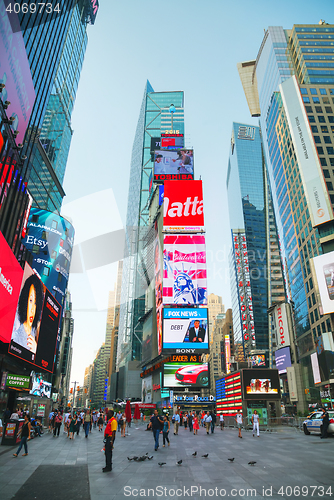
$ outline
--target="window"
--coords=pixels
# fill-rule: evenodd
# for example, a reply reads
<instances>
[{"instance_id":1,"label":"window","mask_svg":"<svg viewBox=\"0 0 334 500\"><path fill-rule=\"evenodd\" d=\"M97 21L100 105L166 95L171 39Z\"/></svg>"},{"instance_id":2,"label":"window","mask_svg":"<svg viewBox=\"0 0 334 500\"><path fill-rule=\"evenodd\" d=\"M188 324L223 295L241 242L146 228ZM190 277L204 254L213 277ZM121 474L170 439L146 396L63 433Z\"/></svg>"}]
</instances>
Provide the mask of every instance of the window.
<instances>
[{"instance_id":1,"label":"window","mask_svg":"<svg viewBox=\"0 0 334 500\"><path fill-rule=\"evenodd\" d=\"M326 95L326 89L322 88L318 89L320 90L320 94L322 95Z\"/></svg>"},{"instance_id":2,"label":"window","mask_svg":"<svg viewBox=\"0 0 334 500\"><path fill-rule=\"evenodd\" d=\"M330 165L334 167L334 158L330 158L329 161L330 159Z\"/></svg>"},{"instance_id":3,"label":"window","mask_svg":"<svg viewBox=\"0 0 334 500\"><path fill-rule=\"evenodd\" d=\"M330 101L328 97L323 97L322 100L323 103L326 104L330 104Z\"/></svg>"},{"instance_id":4,"label":"window","mask_svg":"<svg viewBox=\"0 0 334 500\"><path fill-rule=\"evenodd\" d=\"M32 249L32 253L37 254L39 254L40 248L38 245L33 245Z\"/></svg>"},{"instance_id":5,"label":"window","mask_svg":"<svg viewBox=\"0 0 334 500\"><path fill-rule=\"evenodd\" d=\"M325 119L323 115L318 115L318 119L319 123L325 123Z\"/></svg>"},{"instance_id":6,"label":"window","mask_svg":"<svg viewBox=\"0 0 334 500\"><path fill-rule=\"evenodd\" d=\"M328 170L326 169L323 170L324 176L326 178L330 178L330 174Z\"/></svg>"},{"instance_id":7,"label":"window","mask_svg":"<svg viewBox=\"0 0 334 500\"><path fill-rule=\"evenodd\" d=\"M300 90L302 95L307 95L307 89L305 88L301 88Z\"/></svg>"},{"instance_id":8,"label":"window","mask_svg":"<svg viewBox=\"0 0 334 500\"><path fill-rule=\"evenodd\" d=\"M310 91L311 95L317 95L317 89L313 88L311 88Z\"/></svg>"},{"instance_id":9,"label":"window","mask_svg":"<svg viewBox=\"0 0 334 500\"><path fill-rule=\"evenodd\" d=\"M332 143L331 138L330 136L323 136L324 141L326 144L330 144Z\"/></svg>"},{"instance_id":10,"label":"window","mask_svg":"<svg viewBox=\"0 0 334 500\"><path fill-rule=\"evenodd\" d=\"M328 119L329 123L334 123L334 116L328 116Z\"/></svg>"},{"instance_id":11,"label":"window","mask_svg":"<svg viewBox=\"0 0 334 500\"><path fill-rule=\"evenodd\" d=\"M323 166L327 166L327 163L325 158L320 158L321 164ZM325 170L324 171L325 173Z\"/></svg>"},{"instance_id":12,"label":"window","mask_svg":"<svg viewBox=\"0 0 334 500\"><path fill-rule=\"evenodd\" d=\"M327 126L321 126L320 129L321 127L321 132L324 133L328 133L328 129Z\"/></svg>"},{"instance_id":13,"label":"window","mask_svg":"<svg viewBox=\"0 0 334 500\"><path fill-rule=\"evenodd\" d=\"M320 98L318 97L313 97L313 103L318 104L320 103Z\"/></svg>"},{"instance_id":14,"label":"window","mask_svg":"<svg viewBox=\"0 0 334 500\"><path fill-rule=\"evenodd\" d=\"M44 267L43 271L43 275L45 276L49 276L50 272L50 269L48 267Z\"/></svg>"},{"instance_id":15,"label":"window","mask_svg":"<svg viewBox=\"0 0 334 500\"><path fill-rule=\"evenodd\" d=\"M52 259L56 259L57 257L57 253L54 249L51 253L51 257Z\"/></svg>"},{"instance_id":16,"label":"window","mask_svg":"<svg viewBox=\"0 0 334 500\"><path fill-rule=\"evenodd\" d=\"M322 109L321 106L316 106L315 109L317 113L322 113Z\"/></svg>"},{"instance_id":17,"label":"window","mask_svg":"<svg viewBox=\"0 0 334 500\"><path fill-rule=\"evenodd\" d=\"M58 274L58 282L61 282L62 280L62 276L59 272Z\"/></svg>"},{"instance_id":18,"label":"window","mask_svg":"<svg viewBox=\"0 0 334 500\"><path fill-rule=\"evenodd\" d=\"M33 215L32 218L32 222L36 223L37 221L38 223L39 216L37 215Z\"/></svg>"},{"instance_id":19,"label":"window","mask_svg":"<svg viewBox=\"0 0 334 500\"><path fill-rule=\"evenodd\" d=\"M313 126L312 124L311 129L313 133L318 133L318 127L314 125Z\"/></svg>"},{"instance_id":20,"label":"window","mask_svg":"<svg viewBox=\"0 0 334 500\"><path fill-rule=\"evenodd\" d=\"M47 231L43 231L42 234L42 239L47 240L49 236L49 233Z\"/></svg>"},{"instance_id":21,"label":"window","mask_svg":"<svg viewBox=\"0 0 334 500\"><path fill-rule=\"evenodd\" d=\"M57 229L58 223L57 221L53 220L51 224L51 225L53 229Z\"/></svg>"},{"instance_id":22,"label":"window","mask_svg":"<svg viewBox=\"0 0 334 500\"><path fill-rule=\"evenodd\" d=\"M333 191L333 186L332 182L326 182L328 190L331 191Z\"/></svg>"},{"instance_id":23,"label":"window","mask_svg":"<svg viewBox=\"0 0 334 500\"><path fill-rule=\"evenodd\" d=\"M305 106L306 112L308 113L312 113L313 111L311 106Z\"/></svg>"},{"instance_id":24,"label":"window","mask_svg":"<svg viewBox=\"0 0 334 500\"><path fill-rule=\"evenodd\" d=\"M332 147L327 147L326 150L327 148L327 153L330 155L334 155L334 148Z\"/></svg>"},{"instance_id":25,"label":"window","mask_svg":"<svg viewBox=\"0 0 334 500\"><path fill-rule=\"evenodd\" d=\"M314 136L314 140L316 144L322 143L321 142L320 137L318 136Z\"/></svg>"},{"instance_id":26,"label":"window","mask_svg":"<svg viewBox=\"0 0 334 500\"><path fill-rule=\"evenodd\" d=\"M306 103L310 103L310 99L311 98L307 97L304 96L303 98L303 102Z\"/></svg>"},{"instance_id":27,"label":"window","mask_svg":"<svg viewBox=\"0 0 334 500\"><path fill-rule=\"evenodd\" d=\"M309 115L308 118L310 123L315 123L315 117L313 115Z\"/></svg>"},{"instance_id":28,"label":"window","mask_svg":"<svg viewBox=\"0 0 334 500\"><path fill-rule=\"evenodd\" d=\"M333 113L332 108L327 106L325 108L326 113Z\"/></svg>"}]
</instances>

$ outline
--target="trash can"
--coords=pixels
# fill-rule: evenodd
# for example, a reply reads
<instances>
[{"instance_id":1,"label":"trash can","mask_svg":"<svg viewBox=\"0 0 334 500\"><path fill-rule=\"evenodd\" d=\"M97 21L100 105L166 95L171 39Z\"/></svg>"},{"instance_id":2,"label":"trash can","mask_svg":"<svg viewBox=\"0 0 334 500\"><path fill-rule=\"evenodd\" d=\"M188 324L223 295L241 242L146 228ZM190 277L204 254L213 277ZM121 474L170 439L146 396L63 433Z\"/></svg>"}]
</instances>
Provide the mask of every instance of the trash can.
<instances>
[{"instance_id":1,"label":"trash can","mask_svg":"<svg viewBox=\"0 0 334 500\"><path fill-rule=\"evenodd\" d=\"M11 419L5 423L4 426L2 440L1 444L3 445L14 446L21 440L21 431L24 421L24 419Z\"/></svg>"}]
</instances>

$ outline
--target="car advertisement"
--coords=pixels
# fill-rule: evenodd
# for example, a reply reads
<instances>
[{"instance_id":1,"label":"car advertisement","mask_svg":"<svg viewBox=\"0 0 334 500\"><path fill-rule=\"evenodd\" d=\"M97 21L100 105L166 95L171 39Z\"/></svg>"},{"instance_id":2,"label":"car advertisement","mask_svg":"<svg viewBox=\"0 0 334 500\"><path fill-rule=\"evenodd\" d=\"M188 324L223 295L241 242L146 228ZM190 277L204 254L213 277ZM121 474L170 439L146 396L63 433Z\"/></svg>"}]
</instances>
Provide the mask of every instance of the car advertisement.
<instances>
[{"instance_id":1,"label":"car advertisement","mask_svg":"<svg viewBox=\"0 0 334 500\"><path fill-rule=\"evenodd\" d=\"M164 240L163 263L164 263L163 280L163 304L169 304L196 305L207 305L207 279L206 260L205 235L180 235L165 235Z\"/></svg>"},{"instance_id":2,"label":"car advertisement","mask_svg":"<svg viewBox=\"0 0 334 500\"><path fill-rule=\"evenodd\" d=\"M176 150L161 150L163 149L154 152L154 181L164 181L168 179L183 180L188 180L193 179L194 173L193 150L182 149ZM174 143L175 139L173 139Z\"/></svg>"},{"instance_id":3,"label":"car advertisement","mask_svg":"<svg viewBox=\"0 0 334 500\"><path fill-rule=\"evenodd\" d=\"M206 307L202 309L178 308L163 308L163 352L182 353L203 352L208 351L208 315Z\"/></svg>"},{"instance_id":4,"label":"car advertisement","mask_svg":"<svg viewBox=\"0 0 334 500\"><path fill-rule=\"evenodd\" d=\"M209 386L209 371L207 363L191 363L187 364L177 363L165 363L163 366L163 386L171 388L184 387L189 387L204 388Z\"/></svg>"},{"instance_id":5,"label":"car advertisement","mask_svg":"<svg viewBox=\"0 0 334 500\"><path fill-rule=\"evenodd\" d=\"M173 180L169 180L164 183L164 203L163 212L164 210L163 222L164 230L168 232L199 232L204 230L203 188L201 180L182 181Z\"/></svg>"}]
</instances>

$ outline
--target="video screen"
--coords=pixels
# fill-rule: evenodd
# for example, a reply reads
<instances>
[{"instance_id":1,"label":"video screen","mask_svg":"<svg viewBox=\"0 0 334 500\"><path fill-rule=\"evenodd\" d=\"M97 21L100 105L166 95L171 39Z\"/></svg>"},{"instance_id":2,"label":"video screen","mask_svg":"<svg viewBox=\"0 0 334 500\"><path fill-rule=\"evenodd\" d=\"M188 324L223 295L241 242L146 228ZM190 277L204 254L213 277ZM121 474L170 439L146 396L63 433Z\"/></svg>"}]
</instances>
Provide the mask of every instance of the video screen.
<instances>
[{"instance_id":1,"label":"video screen","mask_svg":"<svg viewBox=\"0 0 334 500\"><path fill-rule=\"evenodd\" d=\"M280 399L280 386L278 369L269 369L255 368L253 369L246 369L242 370L243 382L243 389L244 399Z\"/></svg>"},{"instance_id":2,"label":"video screen","mask_svg":"<svg viewBox=\"0 0 334 500\"><path fill-rule=\"evenodd\" d=\"M265 367L266 365L265 353L260 355L254 355L250 356L251 366L254 367Z\"/></svg>"},{"instance_id":3,"label":"video screen","mask_svg":"<svg viewBox=\"0 0 334 500\"><path fill-rule=\"evenodd\" d=\"M30 391L30 394L36 396L51 398L51 392L52 384L48 382L47 382L42 378L41 374L37 374L33 372L32 373L32 387Z\"/></svg>"},{"instance_id":4,"label":"video screen","mask_svg":"<svg viewBox=\"0 0 334 500\"><path fill-rule=\"evenodd\" d=\"M281 374L287 373L287 367L291 367L292 366L291 361L290 351L290 347L284 347L275 351L275 357L276 367L278 370L280 375Z\"/></svg>"},{"instance_id":5,"label":"video screen","mask_svg":"<svg viewBox=\"0 0 334 500\"><path fill-rule=\"evenodd\" d=\"M163 366L163 383L164 387L174 388L181 387L189 387L204 388L209 386L209 369L207 363L191 363L187 364L177 363L165 363Z\"/></svg>"},{"instance_id":6,"label":"video screen","mask_svg":"<svg viewBox=\"0 0 334 500\"><path fill-rule=\"evenodd\" d=\"M184 349L190 349L203 352L208 351L209 346L208 339L208 322L207 309L173 308L163 308L163 315L164 319L163 324L163 351L173 353L180 352Z\"/></svg>"},{"instance_id":7,"label":"video screen","mask_svg":"<svg viewBox=\"0 0 334 500\"><path fill-rule=\"evenodd\" d=\"M183 149L177 150L159 150L154 152L154 180L157 181L165 178L166 175L173 175L173 179L183 179L182 175L186 174L189 180L189 175L193 177L194 173L194 169L193 150Z\"/></svg>"}]
</instances>

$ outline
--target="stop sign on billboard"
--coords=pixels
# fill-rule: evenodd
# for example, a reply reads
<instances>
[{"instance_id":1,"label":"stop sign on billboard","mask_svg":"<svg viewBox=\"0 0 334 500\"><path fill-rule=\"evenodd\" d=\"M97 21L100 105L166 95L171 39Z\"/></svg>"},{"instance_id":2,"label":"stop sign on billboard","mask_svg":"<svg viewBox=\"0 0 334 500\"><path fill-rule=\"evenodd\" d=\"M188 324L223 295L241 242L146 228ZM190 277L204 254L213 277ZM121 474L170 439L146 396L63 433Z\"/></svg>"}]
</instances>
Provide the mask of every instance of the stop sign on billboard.
<instances>
[{"instance_id":1,"label":"stop sign on billboard","mask_svg":"<svg viewBox=\"0 0 334 500\"><path fill-rule=\"evenodd\" d=\"M200 231L204 229L203 197L202 180L180 181L175 181L165 181L164 186L164 230L171 231Z\"/></svg>"}]
</instances>

